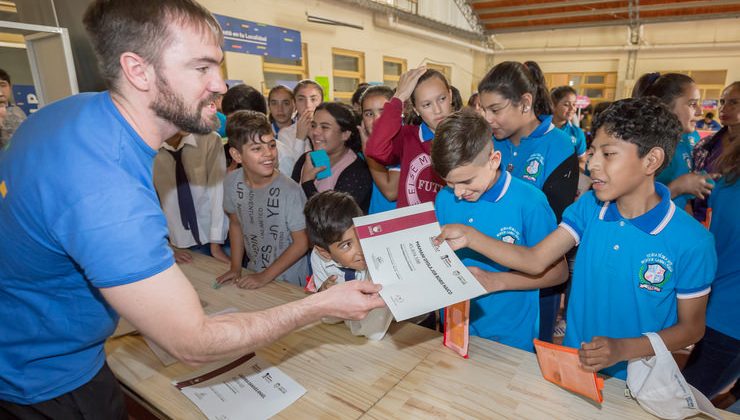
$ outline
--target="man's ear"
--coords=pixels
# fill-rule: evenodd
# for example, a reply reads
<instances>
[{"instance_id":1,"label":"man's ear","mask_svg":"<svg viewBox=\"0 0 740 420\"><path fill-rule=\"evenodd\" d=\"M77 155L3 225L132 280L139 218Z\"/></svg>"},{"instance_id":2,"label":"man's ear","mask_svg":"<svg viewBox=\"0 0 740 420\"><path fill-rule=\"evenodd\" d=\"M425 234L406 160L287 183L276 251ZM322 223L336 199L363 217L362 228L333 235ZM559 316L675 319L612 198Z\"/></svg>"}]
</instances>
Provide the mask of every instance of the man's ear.
<instances>
[{"instance_id":1,"label":"man's ear","mask_svg":"<svg viewBox=\"0 0 740 420\"><path fill-rule=\"evenodd\" d=\"M332 261L333 259L328 251L322 247L315 245L314 248L321 259L325 261Z\"/></svg>"},{"instance_id":2,"label":"man's ear","mask_svg":"<svg viewBox=\"0 0 740 420\"><path fill-rule=\"evenodd\" d=\"M155 80L154 68L149 63L136 53L130 52L126 52L121 55L119 61L123 78L136 89L142 91L150 91Z\"/></svg>"},{"instance_id":3,"label":"man's ear","mask_svg":"<svg viewBox=\"0 0 740 420\"><path fill-rule=\"evenodd\" d=\"M649 151L643 159L645 167L646 172L649 176L655 174L662 165L666 158L665 151L662 147L654 147Z\"/></svg>"}]
</instances>

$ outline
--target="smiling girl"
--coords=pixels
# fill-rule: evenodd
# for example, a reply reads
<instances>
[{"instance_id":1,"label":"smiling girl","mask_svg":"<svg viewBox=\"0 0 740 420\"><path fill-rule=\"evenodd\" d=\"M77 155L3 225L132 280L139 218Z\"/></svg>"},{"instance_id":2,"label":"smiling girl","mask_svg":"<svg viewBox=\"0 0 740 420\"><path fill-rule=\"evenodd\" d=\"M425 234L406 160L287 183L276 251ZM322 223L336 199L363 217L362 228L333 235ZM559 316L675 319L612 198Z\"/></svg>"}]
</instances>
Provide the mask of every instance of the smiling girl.
<instances>
[{"instance_id":1,"label":"smiling girl","mask_svg":"<svg viewBox=\"0 0 740 420\"><path fill-rule=\"evenodd\" d=\"M544 193L559 223L563 212L575 200L579 175L578 160L570 137L553 125L551 99L539 66L534 62L523 63L508 61L494 66L480 82L478 88L481 108L487 121L493 130L494 148L502 153L501 167L516 177L534 185ZM540 339L551 342L560 301L561 285L554 288L542 289L540 303Z\"/></svg>"},{"instance_id":2,"label":"smiling girl","mask_svg":"<svg viewBox=\"0 0 740 420\"><path fill-rule=\"evenodd\" d=\"M355 114L347 105L333 102L328 102L320 104L315 110L311 126L310 135L314 150L325 150L329 157L331 174L328 178L316 179L317 174L327 168L314 166L306 153L299 158L292 173L292 178L302 186L307 199L319 192L330 190L342 191L351 194L365 214L368 210L372 188L372 178L366 163L356 155L361 149L360 135L357 127Z\"/></svg>"},{"instance_id":3,"label":"smiling girl","mask_svg":"<svg viewBox=\"0 0 740 420\"><path fill-rule=\"evenodd\" d=\"M430 154L435 129L452 111L452 94L450 86L442 73L425 67L420 67L404 73L401 77L395 94L391 100L384 105L382 113L375 122L373 130L365 149L367 156L386 166L400 164L400 181L398 187L397 208L433 201L437 193L443 186L445 182L432 170ZM411 100L414 112L420 116L423 122L419 125L402 125L402 112L406 100Z\"/></svg>"}]
</instances>

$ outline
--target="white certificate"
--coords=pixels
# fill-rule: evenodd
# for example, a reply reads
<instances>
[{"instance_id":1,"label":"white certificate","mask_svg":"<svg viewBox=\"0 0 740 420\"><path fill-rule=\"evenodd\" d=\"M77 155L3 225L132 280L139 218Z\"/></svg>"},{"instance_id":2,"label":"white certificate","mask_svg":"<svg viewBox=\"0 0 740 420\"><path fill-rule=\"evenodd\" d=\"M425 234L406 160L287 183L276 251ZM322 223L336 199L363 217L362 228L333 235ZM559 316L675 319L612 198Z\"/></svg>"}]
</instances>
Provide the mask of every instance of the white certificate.
<instances>
[{"instance_id":1,"label":"white certificate","mask_svg":"<svg viewBox=\"0 0 740 420\"><path fill-rule=\"evenodd\" d=\"M432 202L376 214L355 218L354 222L373 282L384 285L380 294L398 322L420 315L484 294L485 290L458 258L446 242L436 247L432 241L440 232L440 227L437 221Z\"/></svg>"},{"instance_id":2,"label":"white certificate","mask_svg":"<svg viewBox=\"0 0 740 420\"><path fill-rule=\"evenodd\" d=\"M217 369L189 379L173 381L173 385L189 398L210 419L226 420L243 419L266 419L275 415L306 393L305 389L279 369L260 359L251 353Z\"/></svg>"}]
</instances>

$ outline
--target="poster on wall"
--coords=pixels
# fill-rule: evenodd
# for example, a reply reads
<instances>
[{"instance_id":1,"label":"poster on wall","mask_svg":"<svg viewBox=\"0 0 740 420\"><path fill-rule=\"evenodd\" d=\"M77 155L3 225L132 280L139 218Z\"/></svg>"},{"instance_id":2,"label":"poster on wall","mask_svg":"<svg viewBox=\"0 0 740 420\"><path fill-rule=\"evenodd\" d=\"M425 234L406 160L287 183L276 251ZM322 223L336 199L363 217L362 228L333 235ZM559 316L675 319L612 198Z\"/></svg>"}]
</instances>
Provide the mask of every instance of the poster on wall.
<instances>
[{"instance_id":1,"label":"poster on wall","mask_svg":"<svg viewBox=\"0 0 740 420\"><path fill-rule=\"evenodd\" d=\"M285 28L214 14L224 33L224 51L258 55L290 60L302 60L301 36L300 32Z\"/></svg>"},{"instance_id":2,"label":"poster on wall","mask_svg":"<svg viewBox=\"0 0 740 420\"><path fill-rule=\"evenodd\" d=\"M29 115L38 109L38 101L35 88L33 85L22 85L16 84L12 86L15 105L22 109L26 115Z\"/></svg>"}]
</instances>

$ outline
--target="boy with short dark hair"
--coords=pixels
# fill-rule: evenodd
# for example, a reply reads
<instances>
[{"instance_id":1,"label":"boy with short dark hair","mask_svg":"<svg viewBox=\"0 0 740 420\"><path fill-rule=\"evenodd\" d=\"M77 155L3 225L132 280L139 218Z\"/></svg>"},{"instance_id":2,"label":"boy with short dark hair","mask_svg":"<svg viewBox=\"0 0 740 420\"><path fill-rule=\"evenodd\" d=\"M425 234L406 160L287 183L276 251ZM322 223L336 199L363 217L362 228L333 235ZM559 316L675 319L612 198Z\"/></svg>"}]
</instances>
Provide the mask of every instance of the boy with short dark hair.
<instances>
[{"instance_id":1,"label":"boy with short dark hair","mask_svg":"<svg viewBox=\"0 0 740 420\"><path fill-rule=\"evenodd\" d=\"M352 196L344 192L329 190L312 196L308 201L304 210L308 235L314 246L311 256L311 265L313 273L306 287L307 291L322 291L338 283L355 280L370 280L365 258L354 227L353 218L363 216L362 211ZM354 335L363 335L373 340L382 339L392 319L392 314L388 308L378 308L371 311L365 319L357 321L345 321ZM325 319L325 322L334 323L340 320Z\"/></svg>"},{"instance_id":2,"label":"boy with short dark hair","mask_svg":"<svg viewBox=\"0 0 740 420\"><path fill-rule=\"evenodd\" d=\"M221 284L233 280L241 288L259 288L276 278L303 287L308 270L305 255L308 249L308 238L305 231L305 221L302 212L306 199L301 187L291 179L277 170L277 150L272 128L266 116L259 112L242 110L229 115L226 129L230 147L229 152L234 160L242 165L242 169L229 173L224 182L224 209L229 215L229 237L232 249L230 270L216 280ZM242 277L241 273L244 245L249 259L247 268L254 272Z\"/></svg>"},{"instance_id":3,"label":"boy with short dark hair","mask_svg":"<svg viewBox=\"0 0 740 420\"><path fill-rule=\"evenodd\" d=\"M440 224L462 223L481 232L491 240L533 246L556 228L556 218L543 192L532 185L511 176L509 172L500 170L501 154L493 148L491 127L482 116L470 109L451 114L437 129L431 151L433 168L445 181L448 186L438 193L435 202L436 213ZM489 294L470 300L470 334L529 351L533 350L533 340L539 333L539 288L553 286L564 282L567 277L567 266L563 258L529 276L513 272L471 248L457 250L457 254L477 277L484 270L496 273L496 282L483 283Z\"/></svg>"},{"instance_id":4,"label":"boy with short dark hair","mask_svg":"<svg viewBox=\"0 0 740 420\"><path fill-rule=\"evenodd\" d=\"M603 372L622 379L626 378L626 360L653 355L653 348L644 333L657 331L669 350L676 350L697 342L704 333L706 304L717 264L712 235L685 212L677 211L667 187L654 181L655 177L669 163L682 129L675 115L654 97L619 100L599 115L593 126L596 135L589 149L588 167L593 179L593 189L565 210L560 227L534 247L514 246L493 240L467 226L447 225L437 240L447 240L453 248L469 247L499 263L529 274L539 272L580 242L577 253L567 314L568 324L564 341L566 346L579 348L580 361L586 370Z\"/></svg>"},{"instance_id":5,"label":"boy with short dark hair","mask_svg":"<svg viewBox=\"0 0 740 420\"><path fill-rule=\"evenodd\" d=\"M311 265L313 273L307 289L311 291L322 290L337 282L343 282L347 280L362 280L368 278L367 265L354 228L353 219L364 214L350 194L338 191L330 190L315 195L307 202L304 212L308 236L313 246L311 257Z\"/></svg>"}]
</instances>

